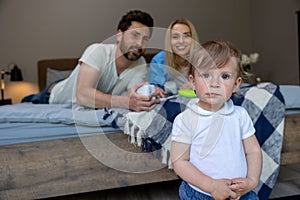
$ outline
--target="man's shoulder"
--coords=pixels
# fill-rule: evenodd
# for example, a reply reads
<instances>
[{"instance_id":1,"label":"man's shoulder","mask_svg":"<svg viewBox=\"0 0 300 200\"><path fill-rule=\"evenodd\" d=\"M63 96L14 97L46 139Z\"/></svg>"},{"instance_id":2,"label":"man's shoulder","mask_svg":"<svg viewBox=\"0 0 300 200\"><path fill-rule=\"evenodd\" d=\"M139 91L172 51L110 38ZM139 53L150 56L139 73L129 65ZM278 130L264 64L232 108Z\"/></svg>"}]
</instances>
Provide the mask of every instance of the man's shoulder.
<instances>
[{"instance_id":1,"label":"man's shoulder","mask_svg":"<svg viewBox=\"0 0 300 200\"><path fill-rule=\"evenodd\" d=\"M111 60L114 60L115 50L114 52L115 45L111 44L93 43L94 44L90 44L86 49L80 59L80 61L85 63L97 69L99 69L103 67L108 64L112 64Z\"/></svg>"},{"instance_id":2,"label":"man's shoulder","mask_svg":"<svg viewBox=\"0 0 300 200\"><path fill-rule=\"evenodd\" d=\"M116 46L115 44L109 44L97 43L93 43L88 46L84 52L82 58L87 57L94 57L109 58L113 56L115 52L114 50Z\"/></svg>"},{"instance_id":3,"label":"man's shoulder","mask_svg":"<svg viewBox=\"0 0 300 200\"><path fill-rule=\"evenodd\" d=\"M88 49L101 50L101 49L110 51L114 49L116 45L115 44L111 44L97 43L92 43L94 44L90 44L87 48Z\"/></svg>"}]
</instances>

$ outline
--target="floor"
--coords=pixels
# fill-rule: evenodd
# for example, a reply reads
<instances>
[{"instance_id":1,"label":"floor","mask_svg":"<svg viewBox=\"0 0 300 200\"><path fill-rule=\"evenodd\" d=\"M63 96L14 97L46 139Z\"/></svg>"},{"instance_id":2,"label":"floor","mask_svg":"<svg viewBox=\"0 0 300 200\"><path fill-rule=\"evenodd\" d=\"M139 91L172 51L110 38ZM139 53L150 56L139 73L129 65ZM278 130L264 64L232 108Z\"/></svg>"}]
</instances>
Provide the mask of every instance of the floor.
<instances>
[{"instance_id":1,"label":"floor","mask_svg":"<svg viewBox=\"0 0 300 200\"><path fill-rule=\"evenodd\" d=\"M143 185L132 187L120 188L116 190L115 189L96 192L81 194L66 196L62 197L50 198L53 200L112 200L116 199L129 200L138 200L143 199L148 200L152 199L154 200L158 199L169 200L179 200L178 191L178 187L181 181L170 181L166 182ZM277 182L270 196L270 199L275 200L300 200L300 163L291 165L281 166Z\"/></svg>"},{"instance_id":2,"label":"floor","mask_svg":"<svg viewBox=\"0 0 300 200\"><path fill-rule=\"evenodd\" d=\"M172 181L142 185L131 187L121 188L102 191L82 194L73 195L61 197L57 197L48 199L49 200L157 200L179 200L178 192L178 188L180 183L180 179L176 181Z\"/></svg>"},{"instance_id":3,"label":"floor","mask_svg":"<svg viewBox=\"0 0 300 200\"><path fill-rule=\"evenodd\" d=\"M275 185L273 190L270 196L270 199L272 199L289 196L294 196L298 195L299 196L295 199L300 199L300 163L296 163L298 164L294 164L283 166L281 166L278 177L277 182Z\"/></svg>"}]
</instances>

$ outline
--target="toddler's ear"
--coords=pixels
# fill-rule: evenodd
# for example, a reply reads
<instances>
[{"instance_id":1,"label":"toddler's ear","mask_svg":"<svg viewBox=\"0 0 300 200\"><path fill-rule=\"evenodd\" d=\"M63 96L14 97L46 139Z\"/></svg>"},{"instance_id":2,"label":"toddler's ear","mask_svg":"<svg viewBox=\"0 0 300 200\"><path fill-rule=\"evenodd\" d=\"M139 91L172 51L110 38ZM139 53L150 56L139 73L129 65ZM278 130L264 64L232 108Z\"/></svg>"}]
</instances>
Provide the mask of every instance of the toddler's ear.
<instances>
[{"instance_id":1,"label":"toddler's ear","mask_svg":"<svg viewBox=\"0 0 300 200\"><path fill-rule=\"evenodd\" d=\"M189 80L191 87L192 85L192 90L195 90L195 86L194 79L193 75L190 74L189 76Z\"/></svg>"},{"instance_id":2,"label":"toddler's ear","mask_svg":"<svg viewBox=\"0 0 300 200\"><path fill-rule=\"evenodd\" d=\"M234 89L233 88L233 93L237 92L238 89L242 81L242 78L240 77L238 77L235 82Z\"/></svg>"}]
</instances>

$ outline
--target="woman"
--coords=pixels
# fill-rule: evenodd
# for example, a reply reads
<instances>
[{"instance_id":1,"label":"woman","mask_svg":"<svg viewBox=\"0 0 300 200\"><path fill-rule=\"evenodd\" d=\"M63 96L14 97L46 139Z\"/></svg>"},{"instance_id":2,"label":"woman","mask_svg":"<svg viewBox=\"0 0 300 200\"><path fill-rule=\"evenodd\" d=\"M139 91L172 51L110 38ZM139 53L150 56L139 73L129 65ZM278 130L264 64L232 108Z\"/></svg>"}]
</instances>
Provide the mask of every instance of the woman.
<instances>
[{"instance_id":1,"label":"woman","mask_svg":"<svg viewBox=\"0 0 300 200\"><path fill-rule=\"evenodd\" d=\"M191 87L188 81L188 76L190 72L191 65L188 60L189 55L192 49L194 49L197 45L199 41L194 25L187 19L177 19L170 24L167 31L166 35L165 46L165 50L160 52L152 58L150 65L149 78L149 83L155 85L157 91L158 89L162 97L168 93L177 93L177 89L186 89Z\"/></svg>"}]
</instances>

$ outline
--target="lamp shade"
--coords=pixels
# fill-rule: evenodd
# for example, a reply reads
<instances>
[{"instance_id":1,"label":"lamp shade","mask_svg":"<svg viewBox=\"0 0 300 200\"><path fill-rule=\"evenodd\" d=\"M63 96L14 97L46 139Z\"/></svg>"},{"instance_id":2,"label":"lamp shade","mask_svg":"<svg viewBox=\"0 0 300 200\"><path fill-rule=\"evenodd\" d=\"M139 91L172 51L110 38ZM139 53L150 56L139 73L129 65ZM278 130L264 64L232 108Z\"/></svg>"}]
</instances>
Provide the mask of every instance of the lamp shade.
<instances>
[{"instance_id":1,"label":"lamp shade","mask_svg":"<svg viewBox=\"0 0 300 200\"><path fill-rule=\"evenodd\" d=\"M11 75L10 81L23 81L22 73L21 71L17 66L16 64L11 71L10 75Z\"/></svg>"}]
</instances>

